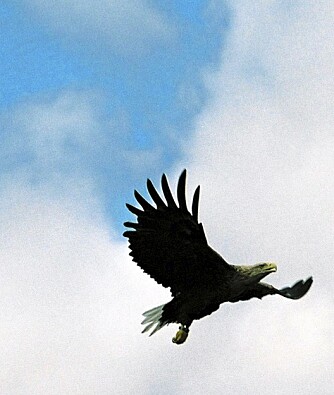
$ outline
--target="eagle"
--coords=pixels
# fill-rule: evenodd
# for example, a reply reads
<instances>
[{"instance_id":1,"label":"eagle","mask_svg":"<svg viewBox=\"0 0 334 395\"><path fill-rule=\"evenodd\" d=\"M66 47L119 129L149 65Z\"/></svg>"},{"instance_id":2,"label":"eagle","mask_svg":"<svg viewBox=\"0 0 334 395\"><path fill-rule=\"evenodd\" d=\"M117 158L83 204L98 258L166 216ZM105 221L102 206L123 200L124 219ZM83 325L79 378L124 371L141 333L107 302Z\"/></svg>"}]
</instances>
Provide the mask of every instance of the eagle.
<instances>
[{"instance_id":1,"label":"eagle","mask_svg":"<svg viewBox=\"0 0 334 395\"><path fill-rule=\"evenodd\" d=\"M293 286L280 289L261 281L265 276L278 270L276 264L266 262L248 266L230 264L219 254L209 246L202 224L198 220L200 185L196 189L193 196L191 212L187 209L186 196L186 168L180 175L177 187L177 204L173 197L165 174L162 175L161 184L164 200L159 194L150 179L147 180L147 188L152 200L152 205L135 190L134 195L141 208L126 204L129 211L137 216L137 222L124 222L125 227L132 229L122 233L129 241L130 255L142 270L164 287L170 288L172 300L167 303L151 309L143 313L144 319L141 323L145 325L143 334L153 328L151 335L170 323L180 324L179 329L172 341L176 344L183 344L188 336L190 326L194 320L198 320L216 311L222 303L244 301L253 298L261 299L267 295L279 295L291 299L298 299L305 295L310 288L313 281L312 277L296 282Z\"/></svg>"}]
</instances>

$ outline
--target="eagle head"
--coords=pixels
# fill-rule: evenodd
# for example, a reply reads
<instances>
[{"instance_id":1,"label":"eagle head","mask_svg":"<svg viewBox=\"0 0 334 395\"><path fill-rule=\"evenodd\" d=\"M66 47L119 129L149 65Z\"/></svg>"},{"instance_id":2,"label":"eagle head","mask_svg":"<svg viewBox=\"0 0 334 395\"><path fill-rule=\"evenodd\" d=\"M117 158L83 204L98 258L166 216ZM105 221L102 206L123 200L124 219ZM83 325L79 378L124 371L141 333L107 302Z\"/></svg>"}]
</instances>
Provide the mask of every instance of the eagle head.
<instances>
[{"instance_id":1,"label":"eagle head","mask_svg":"<svg viewBox=\"0 0 334 395\"><path fill-rule=\"evenodd\" d=\"M234 266L237 270L238 273L242 275L244 284L246 283L250 284L258 282L266 276L271 273L277 271L277 265L274 263L268 262L264 262L266 263L259 263L254 265L248 266Z\"/></svg>"}]
</instances>

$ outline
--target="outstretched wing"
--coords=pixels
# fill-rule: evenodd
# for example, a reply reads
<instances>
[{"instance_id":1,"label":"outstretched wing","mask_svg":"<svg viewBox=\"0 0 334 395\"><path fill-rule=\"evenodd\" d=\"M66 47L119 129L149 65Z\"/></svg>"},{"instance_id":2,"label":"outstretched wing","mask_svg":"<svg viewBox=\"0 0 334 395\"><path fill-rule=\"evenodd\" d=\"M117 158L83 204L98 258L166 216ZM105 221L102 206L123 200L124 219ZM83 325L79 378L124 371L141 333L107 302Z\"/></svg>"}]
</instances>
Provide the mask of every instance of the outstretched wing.
<instances>
[{"instance_id":1,"label":"outstretched wing","mask_svg":"<svg viewBox=\"0 0 334 395\"><path fill-rule=\"evenodd\" d=\"M192 214L188 211L185 194L186 170L180 176L177 188L178 206L175 201L170 190L166 176L162 176L161 184L165 202L160 196L150 180L147 180L147 189L154 202L156 207L147 202L136 190L135 197L141 206L142 210L127 203L128 209L137 216L137 223L129 222L124 223L124 226L135 229L126 231L123 235L129 239L131 254L134 261L147 273L159 283L166 287L170 287L173 295L190 288L201 281L205 282L209 275L216 276L228 265L223 258L208 246L202 225L198 221L198 209L200 186L195 191L192 206Z\"/></svg>"},{"instance_id":2,"label":"outstretched wing","mask_svg":"<svg viewBox=\"0 0 334 395\"><path fill-rule=\"evenodd\" d=\"M278 291L277 293L287 298L294 299L298 299L302 297L307 293L311 286L313 282L313 278L309 277L306 281L302 280L301 280L296 283L291 287L286 287Z\"/></svg>"},{"instance_id":3,"label":"outstretched wing","mask_svg":"<svg viewBox=\"0 0 334 395\"><path fill-rule=\"evenodd\" d=\"M260 282L246 291L237 298L235 300L231 300L231 302L236 302L242 300L246 300L250 299L254 297L261 299L267 295L272 295L277 294L285 297L291 299L299 299L305 295L308 291L312 285L313 281L312 277L309 277L306 281L302 280L298 281L294 285L290 287L286 287L280 290L266 283Z\"/></svg>"}]
</instances>

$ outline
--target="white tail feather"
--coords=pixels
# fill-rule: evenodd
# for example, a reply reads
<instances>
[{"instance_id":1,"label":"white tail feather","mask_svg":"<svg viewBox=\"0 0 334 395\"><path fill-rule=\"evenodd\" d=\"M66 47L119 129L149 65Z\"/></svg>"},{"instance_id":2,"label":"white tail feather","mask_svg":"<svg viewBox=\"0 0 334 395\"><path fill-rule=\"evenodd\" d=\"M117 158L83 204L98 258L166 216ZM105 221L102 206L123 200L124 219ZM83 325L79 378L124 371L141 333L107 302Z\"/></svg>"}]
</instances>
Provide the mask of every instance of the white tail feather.
<instances>
[{"instance_id":1,"label":"white tail feather","mask_svg":"<svg viewBox=\"0 0 334 395\"><path fill-rule=\"evenodd\" d=\"M148 316L152 314L153 313L158 312L156 311L161 311L162 309L165 305L164 304L159 306L158 306L146 311L146 312L143 313L143 316Z\"/></svg>"},{"instance_id":2,"label":"white tail feather","mask_svg":"<svg viewBox=\"0 0 334 395\"><path fill-rule=\"evenodd\" d=\"M151 323L145 327L143 331L141 332L144 333L145 333L151 329L151 327L155 325L155 322L153 322Z\"/></svg>"},{"instance_id":3,"label":"white tail feather","mask_svg":"<svg viewBox=\"0 0 334 395\"><path fill-rule=\"evenodd\" d=\"M152 335L168 323L162 323L160 320L162 316L163 308L166 305L161 305L147 311L142 314L145 318L142 322L142 324L148 324L141 333L144 333L148 331L156 324L156 326L151 333L150 336Z\"/></svg>"}]
</instances>

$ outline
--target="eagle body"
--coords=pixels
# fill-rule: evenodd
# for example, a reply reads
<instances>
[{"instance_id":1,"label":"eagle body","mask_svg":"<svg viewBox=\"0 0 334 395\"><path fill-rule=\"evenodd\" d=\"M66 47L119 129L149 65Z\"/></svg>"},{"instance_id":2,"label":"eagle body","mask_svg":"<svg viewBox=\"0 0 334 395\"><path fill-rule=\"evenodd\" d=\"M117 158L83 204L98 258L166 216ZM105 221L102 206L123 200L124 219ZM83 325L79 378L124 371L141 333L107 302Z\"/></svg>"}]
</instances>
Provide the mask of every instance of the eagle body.
<instances>
[{"instance_id":1,"label":"eagle body","mask_svg":"<svg viewBox=\"0 0 334 395\"><path fill-rule=\"evenodd\" d=\"M137 222L125 222L125 226L133 229L125 231L123 235L129 239L130 254L135 262L148 274L160 284L170 289L173 298L170 302L147 311L143 314L145 318L142 323L146 325L144 333L154 327L151 335L166 325L178 322L181 326L172 341L177 344L182 344L188 336L189 328L193 321L204 317L217 310L223 302L234 302L276 294L292 299L299 299L308 291L313 281L311 277L304 281L300 281L291 287L287 287L279 290L261 281L267 275L278 270L274 263L262 263L249 266L231 265L220 255L208 245L202 224L198 222L198 211L200 186L195 190L191 213L188 209L185 196L186 170L181 173L177 188L177 205L170 190L166 175L162 176L161 183L164 200L159 194L149 179L147 181L147 189L154 203L150 203L135 190L135 198L142 207L138 208L127 203L128 210L137 216Z\"/></svg>"}]
</instances>

